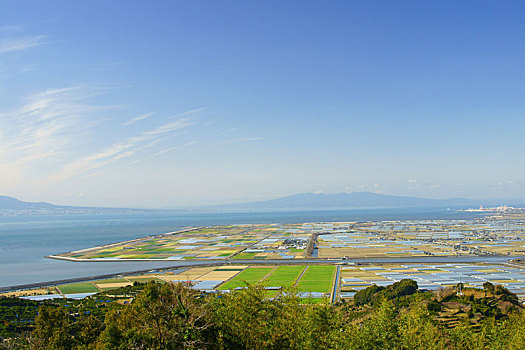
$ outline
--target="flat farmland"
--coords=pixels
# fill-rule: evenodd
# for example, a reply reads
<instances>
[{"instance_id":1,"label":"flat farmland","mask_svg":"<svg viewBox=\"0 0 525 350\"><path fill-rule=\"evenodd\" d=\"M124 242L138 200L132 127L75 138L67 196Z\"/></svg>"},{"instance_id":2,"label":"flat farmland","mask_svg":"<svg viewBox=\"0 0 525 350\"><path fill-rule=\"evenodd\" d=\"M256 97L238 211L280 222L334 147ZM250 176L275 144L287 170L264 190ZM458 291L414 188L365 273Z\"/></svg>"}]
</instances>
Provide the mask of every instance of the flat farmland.
<instances>
[{"instance_id":1,"label":"flat farmland","mask_svg":"<svg viewBox=\"0 0 525 350\"><path fill-rule=\"evenodd\" d=\"M234 289L238 287L245 287L246 283L251 284L255 284L259 283L262 279L275 269L275 267L249 267L238 274L233 278L220 286L218 289L223 290Z\"/></svg>"},{"instance_id":2,"label":"flat farmland","mask_svg":"<svg viewBox=\"0 0 525 350\"><path fill-rule=\"evenodd\" d=\"M332 291L332 290L336 268L335 266L319 265L313 265L308 267L303 276L299 282L297 286L299 291L304 292L317 292L328 293Z\"/></svg>"},{"instance_id":3,"label":"flat farmland","mask_svg":"<svg viewBox=\"0 0 525 350\"><path fill-rule=\"evenodd\" d=\"M100 280L96 281L95 286L102 290L107 291L105 290L110 290L131 285L134 283L130 281L123 278L111 278L113 279Z\"/></svg>"},{"instance_id":4,"label":"flat farmland","mask_svg":"<svg viewBox=\"0 0 525 350\"><path fill-rule=\"evenodd\" d=\"M100 292L100 289L96 287L93 283L89 282L81 282L79 283L66 284L59 286L59 288L60 292L64 294L90 293L99 292Z\"/></svg>"},{"instance_id":5,"label":"flat farmland","mask_svg":"<svg viewBox=\"0 0 525 350\"><path fill-rule=\"evenodd\" d=\"M85 261L149 260L204 260L208 259L223 260L235 259L258 260L277 260L310 258L311 237L316 237L314 258L327 259L348 257L353 258L401 258L436 256L520 255L525 255L525 248L522 243L525 238L525 221L517 220L511 224L490 220L476 220L369 221L365 222L235 225L194 228L165 234L55 255L54 257Z\"/></svg>"},{"instance_id":6,"label":"flat farmland","mask_svg":"<svg viewBox=\"0 0 525 350\"><path fill-rule=\"evenodd\" d=\"M270 276L263 281L263 285L269 287L284 287L293 286L304 270L306 266L278 266L270 275Z\"/></svg>"},{"instance_id":7,"label":"flat farmland","mask_svg":"<svg viewBox=\"0 0 525 350\"><path fill-rule=\"evenodd\" d=\"M133 276L127 277L127 280L134 282L146 283L152 281L160 283L163 283L164 281L156 276L152 275L143 275L139 276Z\"/></svg>"},{"instance_id":8,"label":"flat farmland","mask_svg":"<svg viewBox=\"0 0 525 350\"><path fill-rule=\"evenodd\" d=\"M130 282L125 282L121 283L111 283L101 284L97 284L97 288L98 287L104 291L111 290L115 289L132 285L132 283Z\"/></svg>"},{"instance_id":9,"label":"flat farmland","mask_svg":"<svg viewBox=\"0 0 525 350\"><path fill-rule=\"evenodd\" d=\"M192 268L182 272L176 275L171 278L173 280L185 280L189 281L193 280L197 280L199 277L209 273L210 272L214 271L216 269L213 267L195 267L197 268Z\"/></svg>"},{"instance_id":10,"label":"flat farmland","mask_svg":"<svg viewBox=\"0 0 525 350\"><path fill-rule=\"evenodd\" d=\"M89 261L112 260L136 260L140 259L155 260L181 260L204 259L226 259L236 255L271 234L273 230L265 225L253 226L240 226L222 226L189 230L129 241L67 253L57 255L57 257L69 258L75 260Z\"/></svg>"},{"instance_id":11,"label":"flat farmland","mask_svg":"<svg viewBox=\"0 0 525 350\"><path fill-rule=\"evenodd\" d=\"M175 283L188 281L193 289L208 291L232 290L238 287L245 287L247 283L273 289L264 291L268 298L276 297L281 291L273 290L296 285L300 298L317 302L333 290L337 265L230 265L228 266L216 266L175 269L140 275L129 275L122 277L59 285L55 287L59 293L69 295L91 293L106 291L131 284L135 281L144 283L151 280L162 283L170 282ZM435 290L463 283L466 288L482 288L485 282L501 285L518 295L521 300L525 299L525 270L517 266L501 264L479 263L474 264L464 263L386 263L382 264L345 265L340 266L340 276L339 291L342 298L352 298L356 292L372 285L387 286L404 279L416 280L420 289ZM54 287L33 294L47 294L54 291Z\"/></svg>"}]
</instances>

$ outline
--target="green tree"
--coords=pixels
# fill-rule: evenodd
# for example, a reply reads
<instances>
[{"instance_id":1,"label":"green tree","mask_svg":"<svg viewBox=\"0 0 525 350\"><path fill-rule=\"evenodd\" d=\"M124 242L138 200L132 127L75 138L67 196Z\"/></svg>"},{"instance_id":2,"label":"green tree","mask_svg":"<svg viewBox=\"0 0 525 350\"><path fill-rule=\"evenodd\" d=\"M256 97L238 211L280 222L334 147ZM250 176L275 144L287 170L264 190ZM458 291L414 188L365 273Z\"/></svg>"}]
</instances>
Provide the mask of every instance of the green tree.
<instances>
[{"instance_id":1,"label":"green tree","mask_svg":"<svg viewBox=\"0 0 525 350\"><path fill-rule=\"evenodd\" d=\"M352 349L394 349L398 348L399 339L398 336L398 324L396 318L397 312L392 301L386 299L382 299L379 308L365 321L358 325L347 328L347 346Z\"/></svg>"},{"instance_id":2,"label":"green tree","mask_svg":"<svg viewBox=\"0 0 525 350\"><path fill-rule=\"evenodd\" d=\"M370 286L357 292L354 296L354 301L355 305L359 306L368 304L372 302L373 298L376 294L384 289L385 288L380 286L374 285Z\"/></svg>"},{"instance_id":3,"label":"green tree","mask_svg":"<svg viewBox=\"0 0 525 350\"><path fill-rule=\"evenodd\" d=\"M96 341L100 335L103 329L103 323L93 316L90 316L83 318L74 325L75 331L75 335L74 339L77 349L82 350L94 349Z\"/></svg>"},{"instance_id":4,"label":"green tree","mask_svg":"<svg viewBox=\"0 0 525 350\"><path fill-rule=\"evenodd\" d=\"M483 283L483 287L485 291L490 293L493 294L494 294L494 290L495 290L494 286L490 281L489 283L488 281Z\"/></svg>"},{"instance_id":5,"label":"green tree","mask_svg":"<svg viewBox=\"0 0 525 350\"><path fill-rule=\"evenodd\" d=\"M42 349L59 350L72 348L73 342L70 332L70 328L69 315L67 311L64 307L55 308L46 306L39 307L38 316L35 319L35 328L32 334L31 345L33 349Z\"/></svg>"},{"instance_id":6,"label":"green tree","mask_svg":"<svg viewBox=\"0 0 525 350\"><path fill-rule=\"evenodd\" d=\"M105 322L106 328L99 338L98 349L130 349L137 348L158 349L203 348L209 340L208 333L211 327L208 316L208 305L198 292L185 287L179 284L158 284L153 282L146 285L143 292L139 294L132 304L119 313L115 311L107 314Z\"/></svg>"},{"instance_id":7,"label":"green tree","mask_svg":"<svg viewBox=\"0 0 525 350\"><path fill-rule=\"evenodd\" d=\"M408 309L403 310L400 314L398 322L398 331L399 347L403 349L443 349L446 347L444 333L437 324L433 321L428 309L424 308L421 298L416 298L413 302L414 306Z\"/></svg>"}]
</instances>

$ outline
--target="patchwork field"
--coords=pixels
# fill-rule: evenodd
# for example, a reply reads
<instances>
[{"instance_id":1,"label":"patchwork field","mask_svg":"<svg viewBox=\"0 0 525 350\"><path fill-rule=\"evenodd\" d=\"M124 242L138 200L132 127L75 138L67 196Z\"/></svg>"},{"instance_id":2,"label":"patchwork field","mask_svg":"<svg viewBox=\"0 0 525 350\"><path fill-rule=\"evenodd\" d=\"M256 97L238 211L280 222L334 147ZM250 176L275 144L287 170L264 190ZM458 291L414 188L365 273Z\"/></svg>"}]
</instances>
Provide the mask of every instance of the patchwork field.
<instances>
[{"instance_id":1,"label":"patchwork field","mask_svg":"<svg viewBox=\"0 0 525 350\"><path fill-rule=\"evenodd\" d=\"M28 290L26 295L20 294L21 297L38 300L60 297L82 298L90 294L111 290L129 285L136 281L143 282L154 281L162 283L186 283L192 288L213 293L233 291L237 288L246 288L246 283L259 285L267 289L266 293L267 297L276 297L284 287L295 287L305 302L319 302L319 298L327 297L332 294L335 282L337 265L228 265L166 270L151 274L126 276L115 278L59 285L55 288L48 288ZM463 283L464 287L482 288L483 283L488 281L496 285L501 284L525 301L525 269L516 266L501 264L451 264L367 264L356 266L341 266L337 294L342 298L352 298L356 292L372 285L386 286L404 279L411 279L417 282L420 289L434 290Z\"/></svg>"},{"instance_id":2,"label":"patchwork field","mask_svg":"<svg viewBox=\"0 0 525 350\"><path fill-rule=\"evenodd\" d=\"M256 260L273 259L277 260L309 258L331 259L336 258L383 258L441 256L516 255L525 255L525 220L514 220L510 223L504 220L481 218L473 220L370 221L363 222L313 223L289 224L217 226L190 229L119 243L56 255L55 257L84 261L131 260L143 259L150 260L205 260L209 259L228 260Z\"/></svg>"},{"instance_id":3,"label":"patchwork field","mask_svg":"<svg viewBox=\"0 0 525 350\"><path fill-rule=\"evenodd\" d=\"M254 259L259 257L263 257L267 259L291 259L304 258L306 254L306 247L311 235L310 233L297 230L293 228L285 227L278 227L276 233L258 242L251 247L240 254L235 258Z\"/></svg>"},{"instance_id":4,"label":"patchwork field","mask_svg":"<svg viewBox=\"0 0 525 350\"><path fill-rule=\"evenodd\" d=\"M386 286L403 279L411 279L416 281L420 289L434 290L449 286L454 286L461 283L466 287L482 288L483 283L488 282L502 285L521 298L525 298L525 270L520 268L501 264L385 264L350 267L343 267L341 274L341 297L352 297L356 292L374 284L381 286Z\"/></svg>"},{"instance_id":5,"label":"patchwork field","mask_svg":"<svg viewBox=\"0 0 525 350\"><path fill-rule=\"evenodd\" d=\"M525 219L488 217L469 220L368 221L352 222L243 225L215 226L195 228L61 254L55 257L84 261L141 260L197 260L228 264L237 262L237 265L180 268L159 272L94 281L65 284L51 288L35 289L27 292L36 297L56 297L87 294L111 290L138 282L186 283L193 288L209 292L229 291L245 287L247 283L260 285L267 289L268 296L277 296L284 287L296 287L302 297L316 299L333 293L337 267L329 263L349 263L351 258L406 258L406 264L371 264L355 266L342 265L338 293L344 298L350 298L358 291L374 284L384 286L405 278L414 279L422 289L435 289L462 283L467 287L478 287L487 281L504 286L525 299L525 276L521 267L502 264L447 264L407 263L411 257L422 259L428 256L461 257L494 255L520 257L525 254ZM316 259L320 264L307 264L305 258ZM294 259L294 265L285 265L287 259ZM263 265L256 264L272 259ZM339 259L334 262L322 259Z\"/></svg>"},{"instance_id":6,"label":"patchwork field","mask_svg":"<svg viewBox=\"0 0 525 350\"><path fill-rule=\"evenodd\" d=\"M220 226L186 230L140 239L112 244L101 247L97 247L55 255L55 257L84 261L117 260L136 260L140 259L155 260L225 259L255 259L278 258L289 259L305 257L305 246L309 236L293 234L285 230L279 225L238 225L236 226Z\"/></svg>"},{"instance_id":7,"label":"patchwork field","mask_svg":"<svg viewBox=\"0 0 525 350\"><path fill-rule=\"evenodd\" d=\"M312 224L312 230L318 232L317 246L319 258L371 258L443 256L502 255L525 255L525 220L515 220L511 222L481 218L473 220L432 220L410 221L388 221L353 223L340 223L329 226L325 224Z\"/></svg>"}]
</instances>

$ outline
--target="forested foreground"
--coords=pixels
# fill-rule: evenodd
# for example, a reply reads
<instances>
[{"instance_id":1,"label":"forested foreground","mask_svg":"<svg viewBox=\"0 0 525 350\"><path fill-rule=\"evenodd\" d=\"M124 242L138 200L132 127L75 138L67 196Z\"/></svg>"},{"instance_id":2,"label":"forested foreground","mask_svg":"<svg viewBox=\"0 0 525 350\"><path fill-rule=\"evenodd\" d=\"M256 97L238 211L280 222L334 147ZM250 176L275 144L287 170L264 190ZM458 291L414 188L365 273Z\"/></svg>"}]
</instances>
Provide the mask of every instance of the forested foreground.
<instances>
[{"instance_id":1,"label":"forested foreground","mask_svg":"<svg viewBox=\"0 0 525 350\"><path fill-rule=\"evenodd\" d=\"M3 323L3 348L60 349L469 349L525 349L525 312L513 294L503 288L486 285L484 290L467 290L460 296L453 289L436 292L418 291L416 282L404 280L386 288L371 287L358 293L354 302L332 305L328 303L305 303L290 290L273 301L268 300L263 289L251 286L246 290L224 295L205 295L178 284L159 284L151 283L124 290L121 294L133 295L133 300L128 304L94 298L82 301L48 302L39 304L14 298L6 298L0 303ZM21 312L31 313L37 307L38 313L31 324L13 323L8 316L14 310L18 320Z\"/></svg>"}]
</instances>

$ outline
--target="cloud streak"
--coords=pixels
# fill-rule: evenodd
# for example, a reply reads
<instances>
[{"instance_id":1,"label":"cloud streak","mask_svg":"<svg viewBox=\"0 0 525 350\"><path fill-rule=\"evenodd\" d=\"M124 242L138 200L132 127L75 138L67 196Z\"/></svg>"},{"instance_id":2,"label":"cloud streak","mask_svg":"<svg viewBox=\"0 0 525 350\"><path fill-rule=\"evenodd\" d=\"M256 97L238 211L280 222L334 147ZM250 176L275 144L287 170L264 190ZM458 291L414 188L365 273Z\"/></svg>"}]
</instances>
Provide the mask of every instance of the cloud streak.
<instances>
[{"instance_id":1,"label":"cloud streak","mask_svg":"<svg viewBox=\"0 0 525 350\"><path fill-rule=\"evenodd\" d=\"M51 155L55 153L50 150L58 150L72 140L67 136L72 134L74 130L80 131L96 124L94 120L84 121L82 126L80 123L85 116L94 112L117 108L113 106L97 106L83 101L86 97L85 91L78 87L73 87L62 89L52 89L30 96L24 105L8 112L0 113L0 134L2 138L2 148L16 154L33 151L37 151L41 156L47 153Z\"/></svg>"},{"instance_id":2,"label":"cloud streak","mask_svg":"<svg viewBox=\"0 0 525 350\"><path fill-rule=\"evenodd\" d=\"M197 141L193 141L184 144L171 147L160 151L150 155L144 158L135 160L128 163L129 165L141 163L143 162L159 156L179 149L190 146L197 143Z\"/></svg>"},{"instance_id":3,"label":"cloud streak","mask_svg":"<svg viewBox=\"0 0 525 350\"><path fill-rule=\"evenodd\" d=\"M133 124L137 122L145 119L150 117L155 113L151 112L148 112L150 113L146 113L133 118L127 121L122 124L124 126L128 126Z\"/></svg>"},{"instance_id":4,"label":"cloud streak","mask_svg":"<svg viewBox=\"0 0 525 350\"><path fill-rule=\"evenodd\" d=\"M81 86L45 90L27 97L19 107L0 114L0 179L0 183L7 185L29 182L42 185L56 184L76 176L83 176L119 161L139 156L141 157L135 164L193 144L189 143L178 146L165 147L159 150L159 146L162 142L173 141L183 130L197 124L190 115L201 109L174 114L162 123L131 134L129 129L123 126L118 115L113 119L107 113L124 110L122 105L101 105L91 102L93 97L100 95L105 89ZM150 117L152 113L146 113L128 120L125 124L134 123ZM106 133L106 138L92 137L96 132Z\"/></svg>"},{"instance_id":5,"label":"cloud streak","mask_svg":"<svg viewBox=\"0 0 525 350\"><path fill-rule=\"evenodd\" d=\"M12 25L4 25L0 26L0 32L19 32L25 27L19 24L14 24Z\"/></svg>"},{"instance_id":6,"label":"cloud streak","mask_svg":"<svg viewBox=\"0 0 525 350\"><path fill-rule=\"evenodd\" d=\"M266 139L265 137L237 137L239 138L235 138L227 140L226 143L232 143L243 142L260 141Z\"/></svg>"},{"instance_id":7,"label":"cloud streak","mask_svg":"<svg viewBox=\"0 0 525 350\"><path fill-rule=\"evenodd\" d=\"M207 109L207 107L201 107L199 108L193 109L179 113L176 114L171 117L179 117L194 114L201 112Z\"/></svg>"},{"instance_id":8,"label":"cloud streak","mask_svg":"<svg viewBox=\"0 0 525 350\"><path fill-rule=\"evenodd\" d=\"M55 182L59 182L67 179L108 165L120 160L131 157L140 151L153 146L162 141L161 137L166 134L174 132L194 125L194 122L188 118L182 118L178 120L163 124L157 127L143 132L136 136L130 137L121 142L117 142L102 151L81 157L65 165L57 172L48 177L46 181ZM166 152L166 150L154 154L150 157L156 156Z\"/></svg>"},{"instance_id":9,"label":"cloud streak","mask_svg":"<svg viewBox=\"0 0 525 350\"><path fill-rule=\"evenodd\" d=\"M44 40L48 37L44 35L39 35L37 36L28 37L20 38L7 38L0 40L0 54L5 53L24 50L37 46L44 44Z\"/></svg>"},{"instance_id":10,"label":"cloud streak","mask_svg":"<svg viewBox=\"0 0 525 350\"><path fill-rule=\"evenodd\" d=\"M88 131L101 121L94 116L99 112L113 110L119 106L106 106L96 105L88 101L89 96L93 96L94 92L84 87L77 86L59 89L50 89L27 97L21 106L0 114L0 168L7 169L11 172L20 175L24 174L24 169L31 167L35 168L42 163L55 164L70 153L72 148L82 140ZM0 180L4 180L4 169L0 174Z\"/></svg>"}]
</instances>

